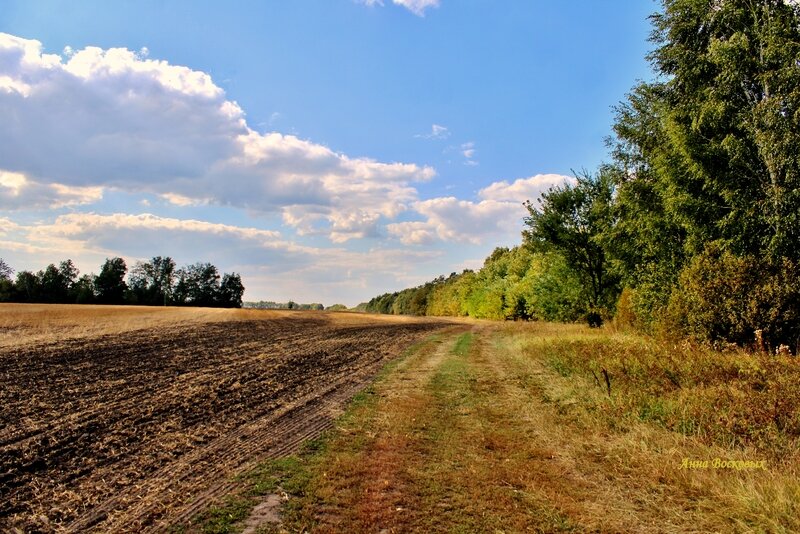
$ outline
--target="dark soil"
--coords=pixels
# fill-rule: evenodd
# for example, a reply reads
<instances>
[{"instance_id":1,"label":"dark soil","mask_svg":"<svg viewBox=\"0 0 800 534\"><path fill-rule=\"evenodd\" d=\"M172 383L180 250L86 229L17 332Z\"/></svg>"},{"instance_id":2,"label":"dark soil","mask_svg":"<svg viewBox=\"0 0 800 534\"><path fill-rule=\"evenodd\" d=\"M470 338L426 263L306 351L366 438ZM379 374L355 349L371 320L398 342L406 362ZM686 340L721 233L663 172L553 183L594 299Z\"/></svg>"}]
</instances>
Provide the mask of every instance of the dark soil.
<instances>
[{"instance_id":1,"label":"dark soil","mask_svg":"<svg viewBox=\"0 0 800 534\"><path fill-rule=\"evenodd\" d=\"M365 385L382 365L428 333L446 325L433 322L383 323L349 326L327 320L301 317L218 323L148 330L101 338L0 349L0 532L18 528L25 532L84 532L161 531L170 525L183 523L229 489L231 476L261 460L293 451L303 440L319 435L342 409L347 400Z\"/></svg>"}]
</instances>

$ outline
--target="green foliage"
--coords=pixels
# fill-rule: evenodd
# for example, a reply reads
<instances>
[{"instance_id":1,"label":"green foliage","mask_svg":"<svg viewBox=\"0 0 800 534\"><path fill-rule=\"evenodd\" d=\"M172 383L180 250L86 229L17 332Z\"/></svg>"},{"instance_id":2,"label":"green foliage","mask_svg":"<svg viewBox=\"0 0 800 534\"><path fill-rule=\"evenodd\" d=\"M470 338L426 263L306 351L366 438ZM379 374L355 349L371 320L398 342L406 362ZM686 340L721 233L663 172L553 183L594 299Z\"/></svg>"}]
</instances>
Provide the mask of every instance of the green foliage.
<instances>
[{"instance_id":1,"label":"green foliage","mask_svg":"<svg viewBox=\"0 0 800 534\"><path fill-rule=\"evenodd\" d=\"M565 258L570 267L579 275L592 315L597 315L595 310L610 309L618 293L618 280L611 268L602 239L603 232L614 225L612 202L614 188L612 168L604 168L594 176L586 174L578 177L575 185L568 184L552 188L542 195L539 207L528 201L526 205L530 215L524 220L527 228L523 234L527 245L536 251L555 251Z\"/></svg>"},{"instance_id":2,"label":"green foliage","mask_svg":"<svg viewBox=\"0 0 800 534\"><path fill-rule=\"evenodd\" d=\"M244 287L238 273L224 274L221 281L216 267L207 263L199 263L175 270L175 263L170 257L155 257L150 261L137 263L131 271L127 285L124 278L127 268L125 260L121 258L106 259L98 275L90 274L79 276L79 271L69 258L58 265L51 264L39 272L20 271L13 283L10 279L11 269L0 277L0 302L8 301L17 302L127 304L162 305L173 304L200 306L241 307Z\"/></svg>"},{"instance_id":3,"label":"green foliage","mask_svg":"<svg viewBox=\"0 0 800 534\"><path fill-rule=\"evenodd\" d=\"M417 287L377 296L364 305L364 311L375 313L445 316L467 316L484 319L505 320L533 320L537 319L575 321L587 312L586 299L578 276L567 264L563 257L556 253L536 253L525 247L519 246L511 249L498 247L486 260L483 267L477 272L466 270L460 274L452 273L448 278L442 277Z\"/></svg>"},{"instance_id":4,"label":"green foliage","mask_svg":"<svg viewBox=\"0 0 800 534\"><path fill-rule=\"evenodd\" d=\"M130 300L136 303L147 305L166 305L170 299L175 277L175 263L172 258L158 256L147 262L137 262L129 274Z\"/></svg>"},{"instance_id":5,"label":"green foliage","mask_svg":"<svg viewBox=\"0 0 800 534\"><path fill-rule=\"evenodd\" d=\"M530 274L523 279L520 284L526 298L528 312L531 317L549 321L573 322L577 320L587 312L586 301L583 295L584 290L577 274L569 266L563 256L553 253L536 255L531 267Z\"/></svg>"},{"instance_id":6,"label":"green foliage","mask_svg":"<svg viewBox=\"0 0 800 534\"><path fill-rule=\"evenodd\" d=\"M796 352L800 347L800 266L785 258L776 263L772 259L749 256L737 256L712 244L705 252L694 258L681 274L678 288L672 295L665 319L666 323L698 339L731 342L743 345L755 342L755 330L760 330L767 348L774 349L781 345L786 345Z\"/></svg>"},{"instance_id":7,"label":"green foliage","mask_svg":"<svg viewBox=\"0 0 800 534\"><path fill-rule=\"evenodd\" d=\"M79 304L88 304L96 302L95 285L96 276L90 274L86 274L77 279L72 285L68 302L73 302Z\"/></svg>"},{"instance_id":8,"label":"green foliage","mask_svg":"<svg viewBox=\"0 0 800 534\"><path fill-rule=\"evenodd\" d=\"M694 243L694 252L699 253L707 242L720 239L729 244L736 253L767 254L800 259L800 193L800 161L796 152L800 142L800 71L797 66L800 49L800 27L797 7L781 1L728 0L714 4L696 0L666 0L663 13L654 16L656 49L651 58L658 72L666 77L659 113L666 139L665 148L680 165L675 173L659 165L656 170L666 173L673 188L670 199L686 217L682 221Z\"/></svg>"},{"instance_id":9,"label":"green foliage","mask_svg":"<svg viewBox=\"0 0 800 534\"><path fill-rule=\"evenodd\" d=\"M95 291L97 296L97 302L105 304L120 304L124 302L125 294L128 289L124 279L127 272L127 266L124 258L114 257L116 258L107 259L101 268L100 272L94 280Z\"/></svg>"},{"instance_id":10,"label":"green foliage","mask_svg":"<svg viewBox=\"0 0 800 534\"><path fill-rule=\"evenodd\" d=\"M38 277L32 271L18 271L14 287L14 300L21 302L38 302L41 294L41 285Z\"/></svg>"},{"instance_id":11,"label":"green foliage","mask_svg":"<svg viewBox=\"0 0 800 534\"><path fill-rule=\"evenodd\" d=\"M242 306L246 308L259 309L275 309L304 310L322 310L326 309L324 305L320 303L299 303L289 300L291 301L280 303L282 302L268 301L248 302L242 303ZM340 306L342 309L347 310L346 306L339 304L332 307ZM223 276L223 285L225 280Z\"/></svg>"},{"instance_id":12,"label":"green foliage","mask_svg":"<svg viewBox=\"0 0 800 534\"><path fill-rule=\"evenodd\" d=\"M220 284L220 276L216 267L209 263L203 263L199 262L179 269L176 274L177 281L173 293L173 302L177 304L184 304L208 307L215 306L219 300Z\"/></svg>"},{"instance_id":13,"label":"green foliage","mask_svg":"<svg viewBox=\"0 0 800 534\"><path fill-rule=\"evenodd\" d=\"M789 2L736 0L714 3L703 0L664 0L662 12L653 16L655 49L650 58L659 77L655 82L638 84L616 110L615 139L610 142L616 165L615 223L604 231L604 244L626 286L632 289L626 304L640 326L649 327L663 317L697 338L745 343L752 341L754 329L762 329L774 343L794 341L790 322L798 320L789 302L796 297L795 267L800 259L800 71L800 7Z\"/></svg>"},{"instance_id":14,"label":"green foliage","mask_svg":"<svg viewBox=\"0 0 800 534\"><path fill-rule=\"evenodd\" d=\"M245 289L239 274L235 273L225 273L222 277L220 284L219 291L216 297L216 305L221 307L232 308L241 308L243 304L242 298Z\"/></svg>"}]
</instances>

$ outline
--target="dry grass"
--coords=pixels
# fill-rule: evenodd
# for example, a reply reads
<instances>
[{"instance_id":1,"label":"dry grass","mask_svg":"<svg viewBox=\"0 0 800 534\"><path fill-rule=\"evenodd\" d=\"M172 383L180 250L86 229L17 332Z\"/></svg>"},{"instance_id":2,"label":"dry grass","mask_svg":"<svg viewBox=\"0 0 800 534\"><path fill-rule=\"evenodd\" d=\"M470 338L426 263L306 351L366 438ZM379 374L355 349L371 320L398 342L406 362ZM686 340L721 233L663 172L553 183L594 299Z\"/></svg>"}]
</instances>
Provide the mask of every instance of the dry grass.
<instances>
[{"instance_id":1,"label":"dry grass","mask_svg":"<svg viewBox=\"0 0 800 534\"><path fill-rule=\"evenodd\" d=\"M687 346L673 347L636 337L595 333L533 339L528 335L506 330L497 347L512 356L519 378L529 384L525 389L541 399L548 408L544 411L533 405L522 413L537 427L548 429L540 435L577 475L600 500L580 496L575 502L595 504L580 512L581 524L590 528L666 532L793 532L800 529L797 441L790 433L770 431L771 425L755 407L761 401L760 392L772 390L771 395L793 397L799 386L785 381L797 370L775 367L794 363L780 360L762 361L762 357L739 352L723 354ZM767 469L680 469L683 460L765 460ZM756 361L771 366L773 387L763 390L746 375L735 377L731 369L750 369ZM608 371L613 390L610 396L601 375L602 368ZM796 407L784 407L782 416L794 419ZM761 440L749 440L746 435L761 435ZM726 404L721 398L738 399Z\"/></svg>"},{"instance_id":2,"label":"dry grass","mask_svg":"<svg viewBox=\"0 0 800 534\"><path fill-rule=\"evenodd\" d=\"M342 325L373 324L377 322L407 322L420 320L415 318L339 312L203 308L81 305L27 304L13 304L1 303L0 308L0 347L31 343L47 343L70 339L91 338L99 336L119 334L129 331L203 323L304 316L323 317Z\"/></svg>"},{"instance_id":3,"label":"dry grass","mask_svg":"<svg viewBox=\"0 0 800 534\"><path fill-rule=\"evenodd\" d=\"M690 436L705 444L736 450L754 449L780 469L795 467L800 459L800 366L795 358L748 352L738 349L721 352L685 343L677 344L617 334L612 336L598 335L593 339L571 337L551 339L540 343L522 342L529 355L537 355L547 366L574 385L585 382L594 383L600 393L607 388L603 375L603 368L611 379L612 395L600 395L600 400L586 406L603 413L608 424L622 428L633 422L645 421L686 436Z\"/></svg>"},{"instance_id":4,"label":"dry grass","mask_svg":"<svg viewBox=\"0 0 800 534\"><path fill-rule=\"evenodd\" d=\"M674 347L630 335L606 333L569 325L473 323L469 334L454 333L426 345L403 361L356 402L323 452L303 460L306 484L285 510L285 527L291 531L344 532L429 532L436 531L465 532L792 532L800 530L800 490L793 422L798 420L795 406L774 403L781 398L794 399L799 385L793 362L741 353L715 353L692 347ZM680 469L685 460L766 460L766 469ZM610 396L601 369L607 370L611 385Z\"/></svg>"}]
</instances>

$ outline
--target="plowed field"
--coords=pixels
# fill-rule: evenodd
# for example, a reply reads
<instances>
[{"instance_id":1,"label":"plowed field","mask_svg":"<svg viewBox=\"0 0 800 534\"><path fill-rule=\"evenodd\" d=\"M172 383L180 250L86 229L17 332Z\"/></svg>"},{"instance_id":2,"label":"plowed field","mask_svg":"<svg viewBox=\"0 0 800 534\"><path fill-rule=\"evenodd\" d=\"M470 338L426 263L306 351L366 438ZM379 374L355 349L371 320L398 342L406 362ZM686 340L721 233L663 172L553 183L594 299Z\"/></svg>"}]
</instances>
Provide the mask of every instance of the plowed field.
<instances>
[{"instance_id":1,"label":"plowed field","mask_svg":"<svg viewBox=\"0 0 800 534\"><path fill-rule=\"evenodd\" d=\"M176 324L89 337L11 342L0 348L0 531L16 528L26 532L84 532L162 531L176 522L185 522L229 489L231 476L259 461L293 451L303 440L321 434L353 394L363 387L384 363L445 323L426 321L338 320L334 314L298 314L254 319L252 314L245 319Z\"/></svg>"}]
</instances>

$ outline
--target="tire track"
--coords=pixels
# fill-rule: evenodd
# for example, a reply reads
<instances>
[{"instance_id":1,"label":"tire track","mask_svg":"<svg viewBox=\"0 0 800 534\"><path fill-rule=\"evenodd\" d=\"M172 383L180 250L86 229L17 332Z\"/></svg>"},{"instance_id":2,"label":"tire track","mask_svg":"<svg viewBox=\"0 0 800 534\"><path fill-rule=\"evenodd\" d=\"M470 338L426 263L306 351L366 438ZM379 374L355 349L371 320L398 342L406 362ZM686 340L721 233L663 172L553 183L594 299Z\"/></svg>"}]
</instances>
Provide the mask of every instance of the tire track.
<instances>
[{"instance_id":1,"label":"tire track","mask_svg":"<svg viewBox=\"0 0 800 534\"><path fill-rule=\"evenodd\" d=\"M184 522L230 488L229 477L249 465L295 450L306 439L317 436L330 425L336 412L388 359L397 355L404 346L447 324L428 321L400 323L339 324L322 315L320 319L303 316L257 321L236 321L167 327L93 339L24 346L0 350L0 477L0 530L19 528L26 532L117 532L140 530L156 532L173 522Z\"/></svg>"}]
</instances>

